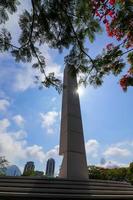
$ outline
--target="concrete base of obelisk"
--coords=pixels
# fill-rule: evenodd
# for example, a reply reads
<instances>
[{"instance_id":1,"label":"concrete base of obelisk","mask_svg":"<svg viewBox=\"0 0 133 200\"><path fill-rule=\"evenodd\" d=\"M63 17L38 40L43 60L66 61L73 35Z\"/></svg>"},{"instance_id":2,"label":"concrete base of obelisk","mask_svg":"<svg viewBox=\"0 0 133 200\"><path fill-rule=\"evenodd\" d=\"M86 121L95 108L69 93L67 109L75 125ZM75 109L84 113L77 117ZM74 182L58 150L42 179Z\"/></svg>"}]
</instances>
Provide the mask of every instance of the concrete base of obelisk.
<instances>
[{"instance_id":1,"label":"concrete base of obelisk","mask_svg":"<svg viewBox=\"0 0 133 200\"><path fill-rule=\"evenodd\" d=\"M69 200L73 199L84 200L118 200L133 200L133 187L129 183L123 182L110 181L96 180L89 179L89 181L70 180L57 178L52 178L48 179L44 177L8 177L4 176L6 177L0 177L0 200L48 200L46 199L53 200Z\"/></svg>"},{"instance_id":2,"label":"concrete base of obelisk","mask_svg":"<svg viewBox=\"0 0 133 200\"><path fill-rule=\"evenodd\" d=\"M85 155L80 153L74 152L69 152L71 153L67 152L69 153L65 153L63 159L60 171L59 177L68 179L77 180L88 180L88 171L86 166L86 162L84 156ZM81 169L83 170L78 170Z\"/></svg>"}]
</instances>

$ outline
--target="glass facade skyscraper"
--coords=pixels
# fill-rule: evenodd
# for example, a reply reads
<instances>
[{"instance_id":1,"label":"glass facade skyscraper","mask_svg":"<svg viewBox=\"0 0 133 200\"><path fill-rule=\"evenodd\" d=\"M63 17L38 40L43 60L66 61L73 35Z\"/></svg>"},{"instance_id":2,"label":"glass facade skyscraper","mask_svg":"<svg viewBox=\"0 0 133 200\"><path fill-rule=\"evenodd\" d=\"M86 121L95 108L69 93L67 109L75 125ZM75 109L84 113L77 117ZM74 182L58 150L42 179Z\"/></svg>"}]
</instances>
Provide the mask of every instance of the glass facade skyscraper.
<instances>
[{"instance_id":1,"label":"glass facade skyscraper","mask_svg":"<svg viewBox=\"0 0 133 200\"><path fill-rule=\"evenodd\" d=\"M54 176L55 164L55 160L53 158L49 158L51 159L48 159L46 167L46 174L45 172L46 176L54 177L52 176Z\"/></svg>"}]
</instances>

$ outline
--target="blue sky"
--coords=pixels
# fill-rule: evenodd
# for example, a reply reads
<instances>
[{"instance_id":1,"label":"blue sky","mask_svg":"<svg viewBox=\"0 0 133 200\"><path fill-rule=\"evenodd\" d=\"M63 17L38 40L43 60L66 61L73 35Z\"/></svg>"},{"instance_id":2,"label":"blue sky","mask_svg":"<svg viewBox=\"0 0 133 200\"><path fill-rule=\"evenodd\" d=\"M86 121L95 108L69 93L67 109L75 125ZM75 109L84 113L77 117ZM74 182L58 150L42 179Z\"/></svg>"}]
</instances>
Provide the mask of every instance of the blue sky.
<instances>
[{"instance_id":1,"label":"blue sky","mask_svg":"<svg viewBox=\"0 0 133 200\"><path fill-rule=\"evenodd\" d=\"M34 82L34 76L37 72L32 69L30 63L15 63L14 59L7 53L3 54L0 54L0 155L6 156L6 157L11 163L16 164L23 170L23 167L26 161L31 160L35 161L36 169L45 170L46 161L49 157L53 157L56 161L56 170L57 172L62 159L58 155L58 149L60 130L61 95L60 95L53 89L45 89L39 90L37 85ZM129 88L126 93L123 92L118 83L120 77L115 77L111 75L106 77L102 86L95 89L91 86L85 88L81 88L83 94L80 95L82 115L86 148L87 158L88 164L99 164L102 157L104 157L107 163L110 161L115 164L123 166L132 162L133 148L133 108L132 104L133 96L132 88ZM42 49L47 62L48 71L54 71L59 78L62 78L64 66L63 60L64 54L58 54L58 52L54 50L50 50L46 45ZM87 43L91 55L94 56L101 52L101 49L111 42L117 42L107 37L105 33L98 35L94 43L93 44ZM15 35L19 30L16 24L17 20L16 17L11 17L7 25L14 36L14 42L17 43Z\"/></svg>"}]
</instances>

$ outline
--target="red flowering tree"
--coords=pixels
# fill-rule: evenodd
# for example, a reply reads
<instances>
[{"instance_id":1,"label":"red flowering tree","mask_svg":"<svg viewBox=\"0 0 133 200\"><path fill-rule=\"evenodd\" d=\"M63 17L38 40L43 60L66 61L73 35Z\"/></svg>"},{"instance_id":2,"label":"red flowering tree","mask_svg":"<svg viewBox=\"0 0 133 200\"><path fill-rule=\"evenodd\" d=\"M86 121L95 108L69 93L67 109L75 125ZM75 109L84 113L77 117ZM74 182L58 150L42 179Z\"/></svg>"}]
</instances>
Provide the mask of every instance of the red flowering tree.
<instances>
[{"instance_id":1,"label":"red flowering tree","mask_svg":"<svg viewBox=\"0 0 133 200\"><path fill-rule=\"evenodd\" d=\"M112 44L108 44L106 47L107 49L107 53L113 52L116 48L119 52L119 55L120 59L123 55L127 54L127 60L129 64L129 68L127 72L120 80L120 84L124 91L126 91L128 86L133 86L133 1L119 0L95 0L97 1L92 1L94 14L105 26L105 28L109 37L115 37L118 42L119 40L120 44L116 46ZM114 64L110 64L110 70L114 69ZM119 68L119 71L121 67L124 67L121 65L117 67Z\"/></svg>"},{"instance_id":2,"label":"red flowering tree","mask_svg":"<svg viewBox=\"0 0 133 200\"><path fill-rule=\"evenodd\" d=\"M101 85L105 76L111 73L116 76L120 74L124 68L126 63L123 59L123 56L126 57L129 64L129 68L124 76L120 79L120 84L124 91L126 91L128 86L133 86L133 0L29 0L29 9L25 8L23 12L19 17L18 21L20 28L20 35L17 35L18 41L18 46L12 43L12 35L6 27L6 22L9 18L9 14L11 15L16 12L21 3L20 0L4 0L0 2L0 52L9 51L16 61L31 62L33 58L37 61L32 66L40 71L42 75L41 78L41 82L45 87L54 86L59 92L62 87L61 82L55 75L54 72L48 74L46 68L45 58L41 51L40 46L46 44L51 48L58 49L60 53L62 50L67 48L69 53L64 59L65 65L69 65L73 75L79 73L80 75L79 83L87 84L87 83L95 85L93 86ZM114 37L118 41L119 45L109 44L104 48L102 53L94 58L90 56L86 47L86 39L89 39L92 43L102 29L103 23L104 25L109 37ZM2 24L5 24L3 29Z\"/></svg>"}]
</instances>

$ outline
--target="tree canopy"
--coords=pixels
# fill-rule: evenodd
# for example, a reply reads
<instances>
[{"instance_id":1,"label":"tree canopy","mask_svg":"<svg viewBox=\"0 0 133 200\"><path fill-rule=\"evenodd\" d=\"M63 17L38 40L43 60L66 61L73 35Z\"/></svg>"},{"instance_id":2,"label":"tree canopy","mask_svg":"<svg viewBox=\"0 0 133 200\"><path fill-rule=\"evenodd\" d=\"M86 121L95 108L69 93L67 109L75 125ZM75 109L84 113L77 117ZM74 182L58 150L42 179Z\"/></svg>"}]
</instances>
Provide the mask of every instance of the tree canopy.
<instances>
[{"instance_id":1,"label":"tree canopy","mask_svg":"<svg viewBox=\"0 0 133 200\"><path fill-rule=\"evenodd\" d=\"M6 167L9 163L5 158L4 156L0 156L0 168L2 168Z\"/></svg>"},{"instance_id":2,"label":"tree canopy","mask_svg":"<svg viewBox=\"0 0 133 200\"><path fill-rule=\"evenodd\" d=\"M131 183L132 185L133 183L133 162L131 162L129 166L130 167L123 167L108 169L110 168L104 168L96 166L88 166L88 170L89 176L91 179L97 179L106 180L123 181L127 181Z\"/></svg>"},{"instance_id":3,"label":"tree canopy","mask_svg":"<svg viewBox=\"0 0 133 200\"><path fill-rule=\"evenodd\" d=\"M4 156L0 156L0 176L5 176L5 172L6 168L7 167L9 163L5 158Z\"/></svg>"},{"instance_id":4,"label":"tree canopy","mask_svg":"<svg viewBox=\"0 0 133 200\"><path fill-rule=\"evenodd\" d=\"M31 62L34 57L36 61L32 66L33 68L37 68L43 76L42 84L46 87L54 86L59 92L62 87L61 79L60 81L53 73L46 74L46 67L45 58L40 51L40 47L46 43L51 48L58 49L61 53L66 47L70 53L64 58L65 65L70 66L70 69L73 75L80 74L79 84L83 83L84 85L91 84L95 86L101 85L105 76L111 74L111 73L116 76L121 73L127 62L123 58L125 55L129 64L129 68L126 74L121 78L120 83L121 87L126 91L128 86L133 86L133 0L81 0L29 0L30 9L25 9L23 13L19 17L18 21L21 32L18 38L18 46L12 43L12 36L5 26L3 26L9 18L9 16L14 14L22 2L18 0L5 0L0 2L0 22L1 26L0 33L0 52L9 51L16 61ZM87 38L92 43L99 32L101 34L103 25L104 25L109 37L115 37L119 43L117 46L111 43L106 46L100 54L93 58L89 55L86 43Z\"/></svg>"}]
</instances>

